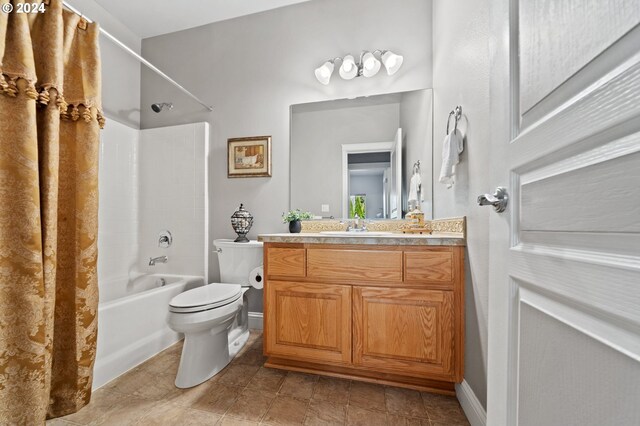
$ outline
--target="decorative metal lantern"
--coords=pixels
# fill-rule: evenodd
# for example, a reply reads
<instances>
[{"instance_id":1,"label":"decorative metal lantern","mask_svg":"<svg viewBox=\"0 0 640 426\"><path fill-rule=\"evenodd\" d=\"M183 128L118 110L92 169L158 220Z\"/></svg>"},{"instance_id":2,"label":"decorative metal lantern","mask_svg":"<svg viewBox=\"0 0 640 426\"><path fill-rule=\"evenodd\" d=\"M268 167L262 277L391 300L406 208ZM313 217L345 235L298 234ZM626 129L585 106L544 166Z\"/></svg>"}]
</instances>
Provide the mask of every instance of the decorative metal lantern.
<instances>
[{"instance_id":1,"label":"decorative metal lantern","mask_svg":"<svg viewBox=\"0 0 640 426\"><path fill-rule=\"evenodd\" d=\"M244 209L243 204L240 204L239 209L232 214L231 219L231 224L234 231L239 235L233 242L250 242L246 235L252 227L253 221L253 217L250 212Z\"/></svg>"}]
</instances>

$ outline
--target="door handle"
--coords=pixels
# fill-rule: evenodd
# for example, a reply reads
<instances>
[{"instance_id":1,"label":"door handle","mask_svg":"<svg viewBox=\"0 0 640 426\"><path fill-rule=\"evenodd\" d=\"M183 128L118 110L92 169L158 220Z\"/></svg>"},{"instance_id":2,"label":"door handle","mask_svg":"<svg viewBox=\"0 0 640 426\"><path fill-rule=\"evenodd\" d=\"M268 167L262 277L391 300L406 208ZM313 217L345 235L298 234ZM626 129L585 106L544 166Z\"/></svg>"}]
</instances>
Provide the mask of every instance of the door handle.
<instances>
[{"instance_id":1,"label":"door handle","mask_svg":"<svg viewBox=\"0 0 640 426\"><path fill-rule=\"evenodd\" d=\"M502 187L498 187L493 195L489 194L485 194L478 196L477 201L480 206L492 205L496 212L500 213L505 211L508 203L508 194L506 188Z\"/></svg>"}]
</instances>

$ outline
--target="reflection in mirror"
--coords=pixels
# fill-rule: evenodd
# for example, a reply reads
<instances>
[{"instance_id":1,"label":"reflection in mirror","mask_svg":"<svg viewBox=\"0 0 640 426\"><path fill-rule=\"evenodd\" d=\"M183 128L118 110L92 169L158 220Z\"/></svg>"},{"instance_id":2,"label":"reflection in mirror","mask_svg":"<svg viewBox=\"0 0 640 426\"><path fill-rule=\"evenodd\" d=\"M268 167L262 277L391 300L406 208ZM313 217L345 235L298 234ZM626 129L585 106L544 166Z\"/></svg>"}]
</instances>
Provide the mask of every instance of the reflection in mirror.
<instances>
[{"instance_id":1,"label":"reflection in mirror","mask_svg":"<svg viewBox=\"0 0 640 426\"><path fill-rule=\"evenodd\" d=\"M347 153L347 170L343 170L343 175L347 175L347 185L343 189L343 193L347 193L348 201L348 213L343 217L356 218L390 218L391 182L389 178L391 172L390 151L371 152L365 148L361 151ZM360 144L352 144L356 146Z\"/></svg>"},{"instance_id":2,"label":"reflection in mirror","mask_svg":"<svg viewBox=\"0 0 640 426\"><path fill-rule=\"evenodd\" d=\"M291 107L291 153L290 184L291 192L290 207L312 212L316 218L345 218L394 219L402 218L407 211L407 196L414 162L420 161L422 189L419 205L427 218L432 218L432 90L420 90L416 91L297 105Z\"/></svg>"}]
</instances>

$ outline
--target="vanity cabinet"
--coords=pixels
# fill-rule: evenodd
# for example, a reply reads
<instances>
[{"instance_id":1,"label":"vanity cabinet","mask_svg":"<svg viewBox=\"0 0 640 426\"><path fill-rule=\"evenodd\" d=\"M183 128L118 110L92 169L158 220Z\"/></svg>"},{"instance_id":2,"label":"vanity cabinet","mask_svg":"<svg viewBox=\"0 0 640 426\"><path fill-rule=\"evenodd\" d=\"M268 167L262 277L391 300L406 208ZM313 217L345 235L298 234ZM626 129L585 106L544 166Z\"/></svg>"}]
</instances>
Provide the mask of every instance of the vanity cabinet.
<instances>
[{"instance_id":1,"label":"vanity cabinet","mask_svg":"<svg viewBox=\"0 0 640 426\"><path fill-rule=\"evenodd\" d=\"M451 291L374 287L353 287L353 365L370 368L378 371L399 374L408 374L429 378L450 379L454 374L454 297Z\"/></svg>"},{"instance_id":2,"label":"vanity cabinet","mask_svg":"<svg viewBox=\"0 0 640 426\"><path fill-rule=\"evenodd\" d=\"M266 321L269 325L269 331L265 336L265 346L270 354L285 357L312 360L316 362L331 362L348 364L351 360L351 287L343 285L331 285L316 283L281 281L269 281L266 292L266 303L270 308L267 312Z\"/></svg>"},{"instance_id":3,"label":"vanity cabinet","mask_svg":"<svg viewBox=\"0 0 640 426\"><path fill-rule=\"evenodd\" d=\"M397 385L446 393L454 392L454 383L462 381L464 324L463 297L463 246L417 246L407 245L389 246L357 244L347 245L303 243L268 243L264 245L265 286L264 291L264 351L268 359L265 366Z\"/></svg>"}]
</instances>

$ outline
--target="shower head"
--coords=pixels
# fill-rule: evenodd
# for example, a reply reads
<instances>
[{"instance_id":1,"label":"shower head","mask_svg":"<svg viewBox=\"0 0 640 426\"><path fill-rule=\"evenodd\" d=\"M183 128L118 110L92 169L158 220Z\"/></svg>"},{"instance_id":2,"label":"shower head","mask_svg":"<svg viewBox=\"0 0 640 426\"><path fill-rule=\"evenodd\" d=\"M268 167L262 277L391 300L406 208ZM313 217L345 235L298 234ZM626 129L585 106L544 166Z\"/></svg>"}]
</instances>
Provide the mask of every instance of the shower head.
<instances>
[{"instance_id":1,"label":"shower head","mask_svg":"<svg viewBox=\"0 0 640 426\"><path fill-rule=\"evenodd\" d=\"M160 103L155 103L151 105L152 110L157 113L161 112L165 107L170 110L173 108L173 104L171 103L167 103L164 102Z\"/></svg>"}]
</instances>

